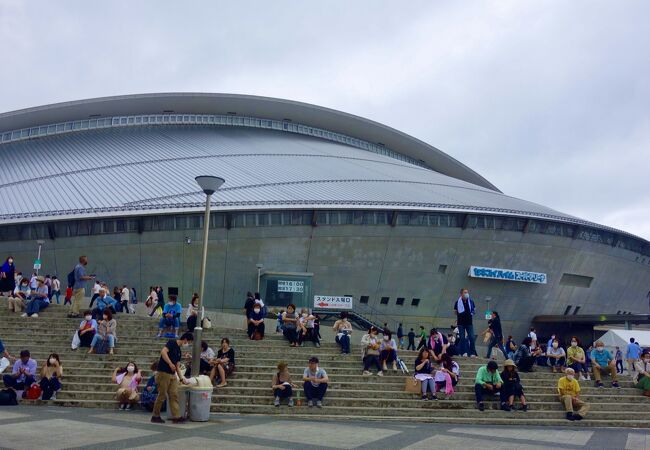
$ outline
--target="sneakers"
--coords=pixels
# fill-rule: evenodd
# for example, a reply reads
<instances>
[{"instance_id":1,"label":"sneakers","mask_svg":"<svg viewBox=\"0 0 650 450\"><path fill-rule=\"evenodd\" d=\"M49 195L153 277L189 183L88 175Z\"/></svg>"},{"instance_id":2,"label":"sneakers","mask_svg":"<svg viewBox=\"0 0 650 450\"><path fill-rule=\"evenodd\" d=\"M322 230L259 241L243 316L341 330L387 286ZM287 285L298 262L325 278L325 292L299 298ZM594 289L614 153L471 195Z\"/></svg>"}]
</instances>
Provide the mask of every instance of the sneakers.
<instances>
[{"instance_id":1,"label":"sneakers","mask_svg":"<svg viewBox=\"0 0 650 450\"><path fill-rule=\"evenodd\" d=\"M124 409L127 411L128 411L132 410L132 406L133 405L127 404Z\"/></svg>"},{"instance_id":2,"label":"sneakers","mask_svg":"<svg viewBox=\"0 0 650 450\"><path fill-rule=\"evenodd\" d=\"M501 406L501 410L508 412L511 412L511 408L508 404L504 403L502 403Z\"/></svg>"},{"instance_id":3,"label":"sneakers","mask_svg":"<svg viewBox=\"0 0 650 450\"><path fill-rule=\"evenodd\" d=\"M309 400L308 403L308 407L310 407L310 408L314 406L314 404L312 400Z\"/></svg>"},{"instance_id":4,"label":"sneakers","mask_svg":"<svg viewBox=\"0 0 650 450\"><path fill-rule=\"evenodd\" d=\"M527 404L525 405L521 405L520 410L524 412L528 411L528 406Z\"/></svg>"},{"instance_id":5,"label":"sneakers","mask_svg":"<svg viewBox=\"0 0 650 450\"><path fill-rule=\"evenodd\" d=\"M397 371L398 370L397 367L396 363L394 360L392 364L392 369L393 371Z\"/></svg>"},{"instance_id":6,"label":"sneakers","mask_svg":"<svg viewBox=\"0 0 650 450\"><path fill-rule=\"evenodd\" d=\"M294 405L294 401L293 399L289 399L288 403L288 407L293 407Z\"/></svg>"},{"instance_id":7,"label":"sneakers","mask_svg":"<svg viewBox=\"0 0 650 450\"><path fill-rule=\"evenodd\" d=\"M323 404L322 406L322 400L321 402L320 400L316 402L316 407L318 408L322 408Z\"/></svg>"},{"instance_id":8,"label":"sneakers","mask_svg":"<svg viewBox=\"0 0 650 450\"><path fill-rule=\"evenodd\" d=\"M467 357L468 355L469 354L465 353L461 355L464 357Z\"/></svg>"},{"instance_id":9,"label":"sneakers","mask_svg":"<svg viewBox=\"0 0 650 450\"><path fill-rule=\"evenodd\" d=\"M33 318L37 318L39 317L37 313L33 313L31 317Z\"/></svg>"},{"instance_id":10,"label":"sneakers","mask_svg":"<svg viewBox=\"0 0 650 450\"><path fill-rule=\"evenodd\" d=\"M573 420L578 421L582 420L584 418L579 414L573 414Z\"/></svg>"},{"instance_id":11,"label":"sneakers","mask_svg":"<svg viewBox=\"0 0 650 450\"><path fill-rule=\"evenodd\" d=\"M164 424L165 422L161 417L157 416L153 416L151 419L151 422L154 423Z\"/></svg>"},{"instance_id":12,"label":"sneakers","mask_svg":"<svg viewBox=\"0 0 650 450\"><path fill-rule=\"evenodd\" d=\"M372 374L369 371L365 370L364 370L362 374L364 376L369 376Z\"/></svg>"},{"instance_id":13,"label":"sneakers","mask_svg":"<svg viewBox=\"0 0 650 450\"><path fill-rule=\"evenodd\" d=\"M377 374L378 375L376 376L383 377L384 373L383 375L383 371L378 371Z\"/></svg>"},{"instance_id":14,"label":"sneakers","mask_svg":"<svg viewBox=\"0 0 650 450\"><path fill-rule=\"evenodd\" d=\"M485 406L483 402L479 402L481 403L478 403L478 407L479 411L483 411L485 410Z\"/></svg>"},{"instance_id":15,"label":"sneakers","mask_svg":"<svg viewBox=\"0 0 650 450\"><path fill-rule=\"evenodd\" d=\"M276 396L274 401L274 405L275 407L279 407L280 405L280 398Z\"/></svg>"},{"instance_id":16,"label":"sneakers","mask_svg":"<svg viewBox=\"0 0 650 450\"><path fill-rule=\"evenodd\" d=\"M620 389L620 386L618 382L614 381L611 384L612 388Z\"/></svg>"},{"instance_id":17,"label":"sneakers","mask_svg":"<svg viewBox=\"0 0 650 450\"><path fill-rule=\"evenodd\" d=\"M567 412L566 415L566 419L570 421L572 421L576 420L573 413L571 412Z\"/></svg>"},{"instance_id":18,"label":"sneakers","mask_svg":"<svg viewBox=\"0 0 650 450\"><path fill-rule=\"evenodd\" d=\"M315 344L314 344L316 348L320 348L321 346L319 342L315 342Z\"/></svg>"},{"instance_id":19,"label":"sneakers","mask_svg":"<svg viewBox=\"0 0 650 450\"><path fill-rule=\"evenodd\" d=\"M586 378L581 374L579 377L579 381L585 381L588 379Z\"/></svg>"},{"instance_id":20,"label":"sneakers","mask_svg":"<svg viewBox=\"0 0 650 450\"><path fill-rule=\"evenodd\" d=\"M424 401L427 401L428 400L428 396L426 395L422 395L421 399Z\"/></svg>"},{"instance_id":21,"label":"sneakers","mask_svg":"<svg viewBox=\"0 0 650 450\"><path fill-rule=\"evenodd\" d=\"M21 313L21 317L27 317L27 313L23 313L22 315Z\"/></svg>"},{"instance_id":22,"label":"sneakers","mask_svg":"<svg viewBox=\"0 0 650 450\"><path fill-rule=\"evenodd\" d=\"M386 364L385 361L382 365L382 371L387 371L388 369Z\"/></svg>"},{"instance_id":23,"label":"sneakers","mask_svg":"<svg viewBox=\"0 0 650 450\"><path fill-rule=\"evenodd\" d=\"M596 387L599 388L604 388L604 384L601 381L597 381L596 383Z\"/></svg>"},{"instance_id":24,"label":"sneakers","mask_svg":"<svg viewBox=\"0 0 650 450\"><path fill-rule=\"evenodd\" d=\"M120 410L124 410L126 407L126 405L124 404L120 404L119 408Z\"/></svg>"}]
</instances>

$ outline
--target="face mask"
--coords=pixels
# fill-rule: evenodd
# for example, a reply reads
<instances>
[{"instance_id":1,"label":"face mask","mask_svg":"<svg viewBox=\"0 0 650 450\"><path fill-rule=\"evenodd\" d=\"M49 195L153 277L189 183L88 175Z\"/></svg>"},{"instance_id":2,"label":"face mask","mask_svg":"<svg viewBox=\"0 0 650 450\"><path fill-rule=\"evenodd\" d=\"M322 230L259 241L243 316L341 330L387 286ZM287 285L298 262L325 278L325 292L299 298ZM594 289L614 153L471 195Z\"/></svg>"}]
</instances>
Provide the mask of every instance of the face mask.
<instances>
[{"instance_id":1,"label":"face mask","mask_svg":"<svg viewBox=\"0 0 650 450\"><path fill-rule=\"evenodd\" d=\"M389 337L387 336L385 336L384 339L385 341L389 341Z\"/></svg>"},{"instance_id":2,"label":"face mask","mask_svg":"<svg viewBox=\"0 0 650 450\"><path fill-rule=\"evenodd\" d=\"M574 379L574 375L566 375L566 378L570 381L572 381Z\"/></svg>"},{"instance_id":3,"label":"face mask","mask_svg":"<svg viewBox=\"0 0 650 450\"><path fill-rule=\"evenodd\" d=\"M256 314L260 312L261 310L259 308L255 308L254 311Z\"/></svg>"},{"instance_id":4,"label":"face mask","mask_svg":"<svg viewBox=\"0 0 650 450\"><path fill-rule=\"evenodd\" d=\"M9 259L8 262L9 264L13 264L13 260L11 259Z\"/></svg>"},{"instance_id":5,"label":"face mask","mask_svg":"<svg viewBox=\"0 0 650 450\"><path fill-rule=\"evenodd\" d=\"M87 315L86 317L85 315L85 320L88 321L92 320L92 316L91 315Z\"/></svg>"},{"instance_id":6,"label":"face mask","mask_svg":"<svg viewBox=\"0 0 650 450\"><path fill-rule=\"evenodd\" d=\"M127 370L129 373L133 373L135 369L133 366L129 366L128 365Z\"/></svg>"},{"instance_id":7,"label":"face mask","mask_svg":"<svg viewBox=\"0 0 650 450\"><path fill-rule=\"evenodd\" d=\"M552 344L553 348L558 348L558 343L554 343Z\"/></svg>"},{"instance_id":8,"label":"face mask","mask_svg":"<svg viewBox=\"0 0 650 450\"><path fill-rule=\"evenodd\" d=\"M604 347L597 347L597 351L599 352L603 352L604 351Z\"/></svg>"},{"instance_id":9,"label":"face mask","mask_svg":"<svg viewBox=\"0 0 650 450\"><path fill-rule=\"evenodd\" d=\"M470 294L467 293L463 294L463 299L467 300L468 298L469 300L469 295Z\"/></svg>"},{"instance_id":10,"label":"face mask","mask_svg":"<svg viewBox=\"0 0 650 450\"><path fill-rule=\"evenodd\" d=\"M54 358L50 358L49 361L50 364L55 364L57 360Z\"/></svg>"},{"instance_id":11,"label":"face mask","mask_svg":"<svg viewBox=\"0 0 650 450\"><path fill-rule=\"evenodd\" d=\"M173 302L168 302L168 305L173 306Z\"/></svg>"},{"instance_id":12,"label":"face mask","mask_svg":"<svg viewBox=\"0 0 650 450\"><path fill-rule=\"evenodd\" d=\"M573 341L575 342L571 342L571 346L573 347L577 347L577 342Z\"/></svg>"}]
</instances>

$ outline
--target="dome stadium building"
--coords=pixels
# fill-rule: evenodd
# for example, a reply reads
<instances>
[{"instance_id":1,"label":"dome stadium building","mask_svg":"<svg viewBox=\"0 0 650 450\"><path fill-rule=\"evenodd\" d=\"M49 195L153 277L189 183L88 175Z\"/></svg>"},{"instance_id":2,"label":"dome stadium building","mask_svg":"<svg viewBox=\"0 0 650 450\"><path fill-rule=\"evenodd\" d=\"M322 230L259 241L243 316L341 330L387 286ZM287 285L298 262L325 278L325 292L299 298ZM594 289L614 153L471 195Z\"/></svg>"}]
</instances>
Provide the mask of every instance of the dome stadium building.
<instances>
[{"instance_id":1,"label":"dome stadium building","mask_svg":"<svg viewBox=\"0 0 650 450\"><path fill-rule=\"evenodd\" d=\"M125 283L138 289L141 299L150 285L161 285L171 292L177 290L184 305L198 285L205 197L193 179L199 175L216 175L227 181L213 196L205 300L207 308L240 312L247 291L259 288L268 305L313 306L315 296L352 297L354 310L409 327L424 323L448 326L454 320L452 306L461 287L469 288L482 316L487 309L498 310L508 330L523 332L535 315L647 313L650 294L650 243L636 236L504 194L483 176L436 148L390 127L353 115L308 104L279 99L241 95L176 93L120 96L62 103L0 114L0 253L14 255L19 270L30 270L41 241L41 273L57 274L63 281L81 253L89 256L89 272L112 285Z\"/></svg>"}]
</instances>

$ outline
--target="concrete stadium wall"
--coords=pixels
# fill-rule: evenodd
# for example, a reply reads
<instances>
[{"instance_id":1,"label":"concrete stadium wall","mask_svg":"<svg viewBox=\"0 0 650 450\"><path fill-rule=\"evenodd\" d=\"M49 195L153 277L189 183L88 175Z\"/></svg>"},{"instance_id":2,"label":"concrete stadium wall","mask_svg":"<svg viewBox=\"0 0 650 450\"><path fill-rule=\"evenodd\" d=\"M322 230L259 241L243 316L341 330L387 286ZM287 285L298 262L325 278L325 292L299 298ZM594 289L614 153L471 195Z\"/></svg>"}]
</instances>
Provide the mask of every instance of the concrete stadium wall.
<instances>
[{"instance_id":1,"label":"concrete stadium wall","mask_svg":"<svg viewBox=\"0 0 650 450\"><path fill-rule=\"evenodd\" d=\"M563 314L567 305L580 306L580 313L615 313L619 310L648 314L650 285L650 261L626 250L580 240L530 233L472 229L401 226L351 226L295 226L223 229L211 230L206 285L206 303L208 307L234 312L241 309L246 291L256 289L257 263L262 263L265 270L283 272L314 272L312 294L333 295L353 294L356 302L362 294L370 297L369 306L385 315L392 327L400 320L408 328L420 325L448 327L453 321L452 305L461 287L468 287L478 305L476 332L483 330L486 298L490 298L489 308L500 312L506 334L523 335L533 316L540 314ZM102 235L48 240L43 245L41 274L57 274L65 286L65 278L81 253L89 256L89 271L112 285L125 283L137 288L141 300L149 285L179 286L183 305L198 287L201 246L201 230ZM468 278L467 273L470 265L516 269L548 273L548 285ZM0 242L0 255L14 254L19 270L29 272L37 250L36 241ZM594 278L589 288L560 285L563 272ZM405 297L404 307L395 305L396 297ZM380 305L381 296L391 297L388 305ZM419 307L411 306L411 298L421 298ZM448 266L444 274L439 271L440 264Z\"/></svg>"}]
</instances>

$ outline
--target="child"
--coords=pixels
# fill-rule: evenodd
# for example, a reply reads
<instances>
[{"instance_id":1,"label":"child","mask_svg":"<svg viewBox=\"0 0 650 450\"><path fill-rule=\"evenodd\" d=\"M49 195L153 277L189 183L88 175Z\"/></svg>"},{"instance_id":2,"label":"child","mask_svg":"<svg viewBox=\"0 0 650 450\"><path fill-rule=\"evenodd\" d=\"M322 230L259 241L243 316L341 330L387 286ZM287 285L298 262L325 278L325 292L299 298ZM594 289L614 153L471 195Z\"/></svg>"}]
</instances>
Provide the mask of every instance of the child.
<instances>
[{"instance_id":1,"label":"child","mask_svg":"<svg viewBox=\"0 0 650 450\"><path fill-rule=\"evenodd\" d=\"M158 363L156 360L150 367L152 374L147 383L145 388L142 393L141 398L141 406L148 411L153 411L153 406L155 402L158 392L157 386L155 380L156 375L158 367ZM161 411L166 411L166 401L162 407Z\"/></svg>"},{"instance_id":2,"label":"child","mask_svg":"<svg viewBox=\"0 0 650 450\"><path fill-rule=\"evenodd\" d=\"M279 310L281 311L277 313L277 319L276 317L277 322L276 327L276 333L281 334L282 332L282 316L284 312L284 310Z\"/></svg>"},{"instance_id":3,"label":"child","mask_svg":"<svg viewBox=\"0 0 650 450\"><path fill-rule=\"evenodd\" d=\"M616 346L616 349L615 356L617 373L622 374L623 372L623 356L622 351L621 351L619 346Z\"/></svg>"},{"instance_id":4,"label":"child","mask_svg":"<svg viewBox=\"0 0 650 450\"><path fill-rule=\"evenodd\" d=\"M73 294L73 290L72 287L68 286L66 290L66 293L64 301L64 306L67 304L71 304L71 299Z\"/></svg>"},{"instance_id":5,"label":"child","mask_svg":"<svg viewBox=\"0 0 650 450\"><path fill-rule=\"evenodd\" d=\"M408 345L407 350L415 350L415 342L414 344L415 338L415 333L413 328L410 328L410 332L408 334Z\"/></svg>"}]
</instances>

